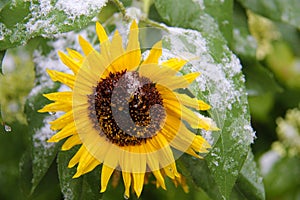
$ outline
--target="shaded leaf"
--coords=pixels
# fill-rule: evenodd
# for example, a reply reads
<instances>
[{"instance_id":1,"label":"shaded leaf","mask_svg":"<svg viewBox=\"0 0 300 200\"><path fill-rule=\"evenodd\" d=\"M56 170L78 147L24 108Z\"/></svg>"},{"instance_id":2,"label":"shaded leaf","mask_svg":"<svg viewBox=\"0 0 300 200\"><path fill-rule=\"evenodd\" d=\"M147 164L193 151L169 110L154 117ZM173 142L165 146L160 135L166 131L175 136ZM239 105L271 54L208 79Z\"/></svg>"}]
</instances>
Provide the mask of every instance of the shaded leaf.
<instances>
[{"instance_id":1,"label":"shaded leaf","mask_svg":"<svg viewBox=\"0 0 300 200\"><path fill-rule=\"evenodd\" d=\"M192 180L196 187L202 189L208 194L211 199L222 199L222 196L218 187L214 179L211 174L206 161L204 160L195 159L188 155L184 154L180 158L177 162L178 167L183 174L186 178Z\"/></svg>"},{"instance_id":2,"label":"shaded leaf","mask_svg":"<svg viewBox=\"0 0 300 200\"><path fill-rule=\"evenodd\" d=\"M72 178L76 171L76 167L72 168L71 169L67 167L70 159L71 159L78 149L79 148L74 148L71 150L63 152L59 152L57 160L59 177L61 189L65 200L82 200L97 199L101 199L102 195L99 191L100 191L100 171L99 167L98 167L89 173L74 179Z\"/></svg>"},{"instance_id":3,"label":"shaded leaf","mask_svg":"<svg viewBox=\"0 0 300 200\"><path fill-rule=\"evenodd\" d=\"M298 156L293 156L295 157L284 157L277 161L277 162L273 164L269 172L265 175L264 180L264 182L266 186L266 193L269 195L268 198L273 199L271 198L288 199L296 199L299 197L300 175L300 170L299 166L300 164L300 160Z\"/></svg>"},{"instance_id":4,"label":"shaded leaf","mask_svg":"<svg viewBox=\"0 0 300 200\"><path fill-rule=\"evenodd\" d=\"M257 62L253 61L248 63L247 62L244 64L249 66L243 68L243 71L246 77L246 81L247 91L248 95L252 96L256 96L261 95L268 93L273 93L280 92L283 90L280 86L276 81L274 75L267 69Z\"/></svg>"},{"instance_id":5,"label":"shaded leaf","mask_svg":"<svg viewBox=\"0 0 300 200\"><path fill-rule=\"evenodd\" d=\"M19 1L8 2L0 12L0 30L2 30L0 34L0 50L1 50L24 44L30 39L38 36L49 37L53 37L53 34L61 33L81 28L87 25L97 14L101 9L106 4L107 0L99 0L92 2L90 1L84 5L79 1L73 2L57 0L53 1Z\"/></svg>"},{"instance_id":6,"label":"shaded leaf","mask_svg":"<svg viewBox=\"0 0 300 200\"><path fill-rule=\"evenodd\" d=\"M284 22L299 28L300 26L300 1L296 0L288 0L284 1L280 0L238 0L242 5L251 10L252 10L257 13L273 20L278 21Z\"/></svg>"},{"instance_id":7,"label":"shaded leaf","mask_svg":"<svg viewBox=\"0 0 300 200\"><path fill-rule=\"evenodd\" d=\"M241 195L242 196L246 199L251 200L264 200L265 198L265 193L262 178L255 162L253 153L250 150L246 159L236 183L235 188L236 193L238 193L240 197L235 199L241 199ZM234 194L231 197L231 199L234 199Z\"/></svg>"}]
</instances>

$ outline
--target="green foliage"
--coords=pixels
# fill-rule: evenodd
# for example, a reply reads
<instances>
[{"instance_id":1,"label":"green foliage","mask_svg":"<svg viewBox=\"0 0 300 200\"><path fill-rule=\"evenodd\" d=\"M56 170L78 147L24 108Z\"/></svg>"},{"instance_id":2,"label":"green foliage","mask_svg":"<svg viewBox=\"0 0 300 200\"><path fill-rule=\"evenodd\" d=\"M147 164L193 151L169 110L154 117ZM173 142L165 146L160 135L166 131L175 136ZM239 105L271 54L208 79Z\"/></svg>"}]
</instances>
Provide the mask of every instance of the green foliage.
<instances>
[{"instance_id":1,"label":"green foliage","mask_svg":"<svg viewBox=\"0 0 300 200\"><path fill-rule=\"evenodd\" d=\"M299 18L300 2L296 0L281 1L277 0L205 0L201 1L187 0L120 1L125 5L106 0L88 1L69 5L62 0L42 1L5 0L0 2L0 124L0 199L96 199L122 199L124 187L121 174L115 174L114 179L121 179L117 185L112 179L105 193L99 193L101 166L96 167L93 171L75 179L72 178L77 168L68 169L68 163L79 147L75 147L69 151L60 151L61 143L48 143L47 141L55 132L51 130L48 122L58 118L62 113L38 113L37 111L49 102L41 94L65 90L58 84L53 84L46 72L46 68L59 68L62 63L58 61L57 50L65 51L66 47L78 50L77 33L71 32L82 30L84 34L96 41L93 18L97 18L112 33L116 27L121 29L128 26L128 19L135 15L143 26L163 28L152 36L156 37L165 31L163 38L163 49L190 61L180 73L201 72L201 76L185 91L209 103L212 107L209 111L201 114L210 116L221 130L213 132L198 131L214 146L202 161L184 153L176 162L178 169L184 176L190 190L187 195L180 187L176 188L170 179L166 179L167 191L155 188L154 177L150 175L140 199L247 199L296 199L299 195L300 160L297 151L298 137L289 138L292 129L287 125L278 125L279 136L275 134L276 122L284 120L276 117L283 115L287 109L297 107L300 101L299 66L300 53ZM152 41L148 34L140 33L141 43ZM276 152L276 159L269 163L262 158L268 158L270 152ZM285 136L290 142L287 150L281 135ZM16 112L11 108L12 102L20 108ZM253 144L254 134L253 127L256 132L256 140ZM258 51L263 51L263 57L258 56ZM118 13L128 7L128 12ZM93 24L93 31L87 26ZM299 126L293 133L299 133ZM136 199L133 193L130 199ZM255 164L260 158L260 165Z\"/></svg>"},{"instance_id":2,"label":"green foliage","mask_svg":"<svg viewBox=\"0 0 300 200\"><path fill-rule=\"evenodd\" d=\"M300 20L300 14L299 12L300 2L296 0L288 0L284 1L278 0L271 0L273 1L267 0L237 0L247 8L252 10L257 13L273 20L284 22L299 28Z\"/></svg>"},{"instance_id":3,"label":"green foliage","mask_svg":"<svg viewBox=\"0 0 300 200\"><path fill-rule=\"evenodd\" d=\"M4 38L0 40L0 50L2 50L16 46L25 44L30 39L39 36L53 37L53 34L62 33L82 28L86 26L97 14L106 2L105 0L95 5L91 5L88 7L84 7L88 10L76 10L76 7L74 11L61 1L59 3L57 0L51 1L26 1L19 0L15 1L11 1L4 6L0 14L0 26L2 31L0 36Z\"/></svg>"},{"instance_id":4,"label":"green foliage","mask_svg":"<svg viewBox=\"0 0 300 200\"><path fill-rule=\"evenodd\" d=\"M85 176L74 179L71 179L76 172L76 168L70 169L67 167L70 160L79 148L75 148L70 151L66 152L59 152L57 159L58 167L58 171L61 189L65 200L82 199L82 200L97 199L101 199L102 194L99 193L100 178L100 171L99 166L90 173Z\"/></svg>"}]
</instances>

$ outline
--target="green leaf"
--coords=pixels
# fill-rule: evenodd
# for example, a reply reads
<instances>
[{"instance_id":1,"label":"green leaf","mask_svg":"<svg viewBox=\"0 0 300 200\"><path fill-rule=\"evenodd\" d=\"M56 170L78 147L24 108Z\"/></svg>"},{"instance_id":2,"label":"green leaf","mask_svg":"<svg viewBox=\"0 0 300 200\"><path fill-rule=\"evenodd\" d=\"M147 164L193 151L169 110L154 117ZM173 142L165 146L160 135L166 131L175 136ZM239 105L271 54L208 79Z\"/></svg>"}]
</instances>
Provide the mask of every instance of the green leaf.
<instances>
[{"instance_id":1,"label":"green leaf","mask_svg":"<svg viewBox=\"0 0 300 200\"><path fill-rule=\"evenodd\" d=\"M263 200L265 199L265 195L264 186L262 181L263 179L262 178L255 162L253 153L252 153L250 149L249 152L241 171L236 183L235 188L236 193L238 192L239 196L243 196L247 198L244 199L253 200ZM234 198L232 194L231 199L242 199L240 198Z\"/></svg>"},{"instance_id":2,"label":"green leaf","mask_svg":"<svg viewBox=\"0 0 300 200\"><path fill-rule=\"evenodd\" d=\"M256 61L253 61L249 62L245 62L246 67L243 68L243 71L246 77L246 83L247 91L249 96L256 96L263 95L267 93L273 93L280 92L283 90L280 86L276 81L273 74L259 63Z\"/></svg>"},{"instance_id":3,"label":"green leaf","mask_svg":"<svg viewBox=\"0 0 300 200\"><path fill-rule=\"evenodd\" d=\"M0 3L0 12L2 9L10 0L1 0Z\"/></svg>"},{"instance_id":4,"label":"green leaf","mask_svg":"<svg viewBox=\"0 0 300 200\"><path fill-rule=\"evenodd\" d=\"M0 74L3 74L2 69L2 65L3 61L6 51L0 51Z\"/></svg>"},{"instance_id":5,"label":"green leaf","mask_svg":"<svg viewBox=\"0 0 300 200\"><path fill-rule=\"evenodd\" d=\"M155 5L157 10L166 23L173 26L187 28L192 28L196 30L199 30L203 28L210 28L204 25L208 23L206 20L205 15L211 15L219 27L223 35L226 39L229 44L231 44L232 38L232 22L233 4L233 0L215 1L217 0L211 1L212 0L198 1L188 0L184 1L178 0L154 0ZM200 25L201 23L202 27Z\"/></svg>"},{"instance_id":6,"label":"green leaf","mask_svg":"<svg viewBox=\"0 0 300 200\"><path fill-rule=\"evenodd\" d=\"M58 171L61 189L65 200L82 200L97 199L101 199L102 195L99 191L100 191L100 171L99 166L91 172L82 176L78 178L72 178L76 171L75 167L71 169L67 167L70 159L71 159L78 149L79 148L73 148L72 150L61 152L59 152L57 159L58 167Z\"/></svg>"},{"instance_id":7,"label":"green leaf","mask_svg":"<svg viewBox=\"0 0 300 200\"><path fill-rule=\"evenodd\" d=\"M273 199L277 198L280 199L298 199L299 195L300 178L300 167L299 169L300 161L299 156L295 156L291 157L285 156L277 161L272 165L270 170L268 172L264 177L264 181L266 188L266 193L269 195L268 198Z\"/></svg>"},{"instance_id":8,"label":"green leaf","mask_svg":"<svg viewBox=\"0 0 300 200\"><path fill-rule=\"evenodd\" d=\"M49 102L47 99L42 96L43 93L47 93L52 92L57 90L57 86L53 88L49 88L42 90L38 93L36 95L32 96L27 100L25 112L26 112L29 129L29 133L31 137L32 167L32 171L33 175L32 180L32 186L31 193L33 193L35 189L38 185L47 172L55 157L59 148L59 143L48 143L47 140L56 133L50 129L49 122L55 119L56 117L49 114L43 114L36 112Z\"/></svg>"},{"instance_id":9,"label":"green leaf","mask_svg":"<svg viewBox=\"0 0 300 200\"><path fill-rule=\"evenodd\" d=\"M222 199L222 196L218 187L214 179L211 174L207 164L206 160L195 159L188 155L184 154L176 161L178 166L178 167L183 174L186 178L192 180L192 181L198 189L199 188L203 189L208 195L212 199Z\"/></svg>"},{"instance_id":10,"label":"green leaf","mask_svg":"<svg viewBox=\"0 0 300 200\"><path fill-rule=\"evenodd\" d=\"M250 118L247 99L244 82L244 78L241 72L241 66L238 59L228 48L224 39L218 29L218 26L210 16L206 14L205 19L208 23L209 29L202 29L206 32L200 32L177 28L169 28L169 33L165 36L163 41L164 47L174 53L176 57L180 56L190 61L190 65L185 67L184 73L194 72L196 71L201 72L201 75L189 89L193 94L209 103L212 107L210 111L210 116L215 120L221 131L212 133L203 131L202 132L209 142L214 144L213 148L206 159L211 175L218 187L223 199L229 199L233 187L248 153L249 146L253 141L254 134L250 124ZM202 177L208 175L202 173ZM199 24L200 28L203 25ZM208 194L210 192L205 190Z\"/></svg>"},{"instance_id":11,"label":"green leaf","mask_svg":"<svg viewBox=\"0 0 300 200\"><path fill-rule=\"evenodd\" d=\"M273 20L278 21L284 22L299 28L300 26L300 1L296 0L284 0L286 1L278 0L238 0L243 6L257 13Z\"/></svg>"},{"instance_id":12,"label":"green leaf","mask_svg":"<svg viewBox=\"0 0 300 200\"><path fill-rule=\"evenodd\" d=\"M97 15L101 9L106 4L107 0L97 1L81 4L81 2L74 2L70 5L65 1L60 1L56 0L52 1L24 1L18 0L16 1L12 1L4 6L0 13L0 35L0 50L1 50L24 44L30 39L38 36L49 37L53 37L54 34L66 32L84 27Z\"/></svg>"},{"instance_id":13,"label":"green leaf","mask_svg":"<svg viewBox=\"0 0 300 200\"><path fill-rule=\"evenodd\" d=\"M256 58L256 54L257 44L255 39L250 33L248 26L248 20L247 18L245 9L237 3L234 4L233 26L233 45L232 45L234 53L236 53L239 57L248 59L250 58L254 59Z\"/></svg>"}]
</instances>

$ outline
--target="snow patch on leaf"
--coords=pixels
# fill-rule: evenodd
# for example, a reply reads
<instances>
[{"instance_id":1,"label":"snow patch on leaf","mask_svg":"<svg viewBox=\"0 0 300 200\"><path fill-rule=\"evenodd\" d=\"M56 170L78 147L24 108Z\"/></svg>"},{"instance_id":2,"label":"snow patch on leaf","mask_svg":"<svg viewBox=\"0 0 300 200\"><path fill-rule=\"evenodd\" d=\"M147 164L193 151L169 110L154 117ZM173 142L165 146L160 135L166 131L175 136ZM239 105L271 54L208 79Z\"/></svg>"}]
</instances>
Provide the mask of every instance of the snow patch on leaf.
<instances>
[{"instance_id":1,"label":"snow patch on leaf","mask_svg":"<svg viewBox=\"0 0 300 200\"><path fill-rule=\"evenodd\" d=\"M40 93L43 89L48 88L53 88L55 84L50 78L45 69L56 70L62 72L72 74L71 70L63 64L58 55L58 51L62 51L65 52L67 47L75 50L81 53L81 49L77 39L79 34L80 35L87 39L91 32L95 35L94 26L91 26L83 30L78 33L74 32L74 31L66 33L55 35L53 41L48 42L48 45L51 50L49 53L45 54L39 49L34 51L33 56L33 60L35 64L36 68L35 68L37 80L36 86L32 90L29 97L35 96ZM60 85L65 89L66 89L66 86ZM59 89L59 91L67 91L65 90Z\"/></svg>"},{"instance_id":2,"label":"snow patch on leaf","mask_svg":"<svg viewBox=\"0 0 300 200\"><path fill-rule=\"evenodd\" d=\"M221 63L217 63L214 59L205 38L197 31L178 28L169 28L170 33L164 37L164 41L170 45L170 49L172 49L172 53L176 54L190 61L188 65L182 70L186 72L199 72L202 74L196 79L196 83L192 84L190 89L197 95L203 96L208 103L212 106L212 110L216 110L212 114L213 119L217 122L218 126L222 129L227 116L227 112L232 110L234 104L243 104L242 100L245 94L243 87L237 86L234 82L235 78L241 83L245 82L244 78L241 74L241 66L239 61L235 55L230 52L230 56L226 53L230 51L227 46L223 46L224 50L224 54ZM234 132L238 133L236 139L243 144L249 144L253 142L253 131L248 120L243 118L242 117L247 111L247 105L243 105L245 113L241 113L241 118L241 119L236 122L236 126L231 126L234 128ZM240 129L243 129L244 136L240 134ZM246 130L243 126L247 126Z\"/></svg>"},{"instance_id":3,"label":"snow patch on leaf","mask_svg":"<svg viewBox=\"0 0 300 200\"><path fill-rule=\"evenodd\" d=\"M35 130L35 134L33 136L33 145L35 148L39 148L48 149L54 146L54 143L48 143L47 140L51 138L55 133L55 131L53 131L50 129L50 125L49 122L54 120L56 119L52 116L47 116L49 117L45 117L43 121L44 126L37 130ZM40 152L43 153L45 153L45 151Z\"/></svg>"},{"instance_id":4,"label":"snow patch on leaf","mask_svg":"<svg viewBox=\"0 0 300 200\"><path fill-rule=\"evenodd\" d=\"M26 15L23 20L17 23L11 27L7 27L2 23L0 21L0 40L8 41L13 44L14 43L19 43L23 45L30 39L40 35L49 38L53 38L54 34L61 33L68 31L70 28L81 27L85 25L90 22L92 18L96 16L99 11L107 4L107 0L60 0L56 1L42 0L37 1L35 0L31 0L21 3L11 3L10 8L12 10L17 9L17 7L28 7L28 11Z\"/></svg>"},{"instance_id":5,"label":"snow patch on leaf","mask_svg":"<svg viewBox=\"0 0 300 200\"><path fill-rule=\"evenodd\" d=\"M100 9L106 5L107 0L58 0L56 4L56 7L57 9L66 13L70 19L74 19L81 16L82 15L88 15L89 13L93 13L100 10Z\"/></svg>"}]
</instances>

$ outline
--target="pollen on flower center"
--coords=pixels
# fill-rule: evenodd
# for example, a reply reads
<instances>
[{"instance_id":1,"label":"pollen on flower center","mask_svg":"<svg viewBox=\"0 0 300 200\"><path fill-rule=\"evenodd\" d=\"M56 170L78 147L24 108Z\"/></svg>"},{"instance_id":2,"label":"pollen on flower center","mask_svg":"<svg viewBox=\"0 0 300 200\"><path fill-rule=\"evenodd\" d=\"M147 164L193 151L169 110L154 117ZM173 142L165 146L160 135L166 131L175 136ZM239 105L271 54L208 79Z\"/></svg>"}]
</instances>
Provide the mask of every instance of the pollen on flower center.
<instances>
[{"instance_id":1,"label":"pollen on flower center","mask_svg":"<svg viewBox=\"0 0 300 200\"><path fill-rule=\"evenodd\" d=\"M108 140L120 146L139 145L156 135L161 128L162 123L165 118L165 113L163 105L163 101L159 92L155 87L155 83L151 82L148 78L139 76L138 72L126 72L126 70L121 72L111 73L106 77L101 79L96 86L93 94L89 95L90 106L89 107L91 119L95 122L95 127L100 127L99 131L100 135L105 135Z\"/></svg>"}]
</instances>

